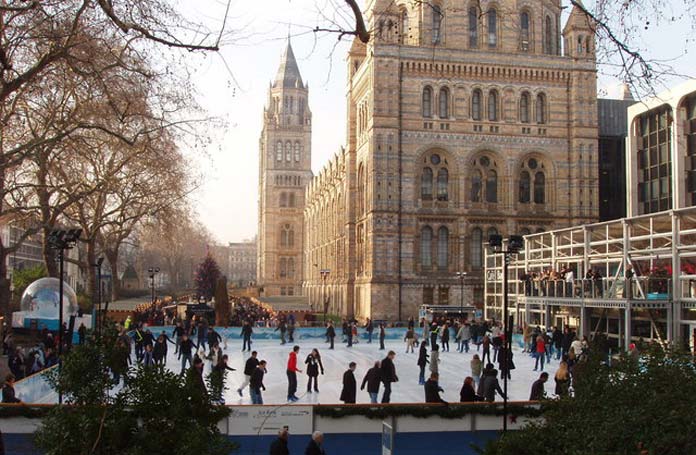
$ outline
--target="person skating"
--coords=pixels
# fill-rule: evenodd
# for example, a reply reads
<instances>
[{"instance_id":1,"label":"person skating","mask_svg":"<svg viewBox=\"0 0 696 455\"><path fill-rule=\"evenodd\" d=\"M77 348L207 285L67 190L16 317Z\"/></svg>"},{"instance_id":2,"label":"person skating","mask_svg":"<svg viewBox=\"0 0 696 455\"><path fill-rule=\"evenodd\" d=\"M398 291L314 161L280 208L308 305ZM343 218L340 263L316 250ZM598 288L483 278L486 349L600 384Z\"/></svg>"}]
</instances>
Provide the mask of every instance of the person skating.
<instances>
[{"instance_id":1,"label":"person skating","mask_svg":"<svg viewBox=\"0 0 696 455\"><path fill-rule=\"evenodd\" d=\"M554 350L555 350L556 360L560 360L562 354L563 336L563 332L557 327L555 327L552 334L552 342Z\"/></svg>"},{"instance_id":2,"label":"person skating","mask_svg":"<svg viewBox=\"0 0 696 455\"><path fill-rule=\"evenodd\" d=\"M371 319L369 318L368 317L365 325L365 329L368 335L368 339L367 343L371 343L372 341L372 336L374 329L374 325Z\"/></svg>"},{"instance_id":3,"label":"person skating","mask_svg":"<svg viewBox=\"0 0 696 455\"><path fill-rule=\"evenodd\" d=\"M406 343L406 353L409 353L409 349L412 354L414 351L415 337L415 333L414 329L409 328L406 332L404 340Z\"/></svg>"},{"instance_id":4,"label":"person skating","mask_svg":"<svg viewBox=\"0 0 696 455\"><path fill-rule=\"evenodd\" d=\"M538 367L541 362L541 371L544 371L544 364L546 356L546 349L545 340L542 335L538 335L535 341L535 364L533 371L537 371Z\"/></svg>"},{"instance_id":5,"label":"person skating","mask_svg":"<svg viewBox=\"0 0 696 455\"><path fill-rule=\"evenodd\" d=\"M441 398L440 393L445 391L440 387L438 382L439 376L437 372L432 372L429 379L426 382L424 386L425 396L425 403L438 403L449 404Z\"/></svg>"},{"instance_id":6,"label":"person skating","mask_svg":"<svg viewBox=\"0 0 696 455\"><path fill-rule=\"evenodd\" d=\"M329 341L330 345L329 349L333 350L334 348L334 342L336 335L335 329L332 322L330 320L327 326L326 333L327 340Z\"/></svg>"},{"instance_id":7,"label":"person skating","mask_svg":"<svg viewBox=\"0 0 696 455\"><path fill-rule=\"evenodd\" d=\"M501 374L501 378L508 377L506 378L511 379L511 371L515 369L515 365L513 361L513 353L510 349L509 351L506 346L501 346L498 353L498 362Z\"/></svg>"},{"instance_id":8,"label":"person skating","mask_svg":"<svg viewBox=\"0 0 696 455\"><path fill-rule=\"evenodd\" d=\"M436 343L432 348L430 355L430 369L431 373L435 373L439 374L439 362L440 364L439 355L439 347Z\"/></svg>"},{"instance_id":9,"label":"person skating","mask_svg":"<svg viewBox=\"0 0 696 455\"><path fill-rule=\"evenodd\" d=\"M286 344L286 340L285 336L287 328L285 321L281 319L279 322L278 326L273 332L278 331L280 332L281 342L280 344L282 345Z\"/></svg>"},{"instance_id":10,"label":"person skating","mask_svg":"<svg viewBox=\"0 0 696 455\"><path fill-rule=\"evenodd\" d=\"M429 362L429 356L427 352L427 341L423 340L420 344L419 355L417 363L420 369L419 378L419 385L424 385L425 381L425 370L426 366Z\"/></svg>"},{"instance_id":11,"label":"person skating","mask_svg":"<svg viewBox=\"0 0 696 455\"><path fill-rule=\"evenodd\" d=\"M442 327L441 332L441 336L442 348L443 352L445 351L449 352L449 348L450 330L448 324L444 324Z\"/></svg>"},{"instance_id":12,"label":"person skating","mask_svg":"<svg viewBox=\"0 0 696 455\"><path fill-rule=\"evenodd\" d=\"M247 360L243 372L245 379L242 383L237 390L238 394L243 398L243 389L250 384L251 377L256 368L259 364L257 357L257 351L252 351L250 356Z\"/></svg>"},{"instance_id":13,"label":"person skating","mask_svg":"<svg viewBox=\"0 0 696 455\"><path fill-rule=\"evenodd\" d=\"M222 342L223 344L223 340L219 333L215 330L214 326L210 326L208 331L207 338L208 346L212 354L212 350L214 346L218 346L218 348Z\"/></svg>"},{"instance_id":14,"label":"person skating","mask_svg":"<svg viewBox=\"0 0 696 455\"><path fill-rule=\"evenodd\" d=\"M482 357L482 362L486 362L486 358L488 358L488 362L491 362L491 357L490 353L491 343L490 339L488 335L484 335L482 341L483 352Z\"/></svg>"},{"instance_id":15,"label":"person skating","mask_svg":"<svg viewBox=\"0 0 696 455\"><path fill-rule=\"evenodd\" d=\"M289 324L287 325L288 341L292 343L294 342L295 322L294 317L291 313Z\"/></svg>"},{"instance_id":16,"label":"person skating","mask_svg":"<svg viewBox=\"0 0 696 455\"><path fill-rule=\"evenodd\" d=\"M478 388L481 376L482 370L482 362L477 354L475 354L470 362L471 371L473 380L476 388Z\"/></svg>"},{"instance_id":17,"label":"person skating","mask_svg":"<svg viewBox=\"0 0 696 455\"><path fill-rule=\"evenodd\" d=\"M182 326L181 322L177 322L177 324L172 333L172 336L175 340L175 354L178 354L177 360L180 360L180 344L185 331L184 327Z\"/></svg>"},{"instance_id":18,"label":"person skating","mask_svg":"<svg viewBox=\"0 0 696 455\"><path fill-rule=\"evenodd\" d=\"M210 382L214 387L216 396L212 397L214 401L219 404L224 404L225 377L227 371L235 371L237 370L227 365L228 359L228 355L222 355L212 369L210 376Z\"/></svg>"},{"instance_id":19,"label":"person skating","mask_svg":"<svg viewBox=\"0 0 696 455\"><path fill-rule=\"evenodd\" d=\"M350 330L349 324L347 320L344 319L342 325L342 341L343 343L347 343L348 339L348 334Z\"/></svg>"},{"instance_id":20,"label":"person skating","mask_svg":"<svg viewBox=\"0 0 696 455\"><path fill-rule=\"evenodd\" d=\"M532 386L529 401L539 401L546 397L545 384L548 380L549 376L547 372L542 372L539 378L534 382Z\"/></svg>"},{"instance_id":21,"label":"person skating","mask_svg":"<svg viewBox=\"0 0 696 455\"><path fill-rule=\"evenodd\" d=\"M320 431L313 431L310 441L305 451L305 455L325 455L326 453L322 446L323 442L323 433Z\"/></svg>"},{"instance_id":22,"label":"person skating","mask_svg":"<svg viewBox=\"0 0 696 455\"><path fill-rule=\"evenodd\" d=\"M243 339L243 343L242 352L244 352L247 350L251 351L251 337L253 333L253 329L249 321L245 321L241 331L241 335Z\"/></svg>"},{"instance_id":23,"label":"person skating","mask_svg":"<svg viewBox=\"0 0 696 455\"><path fill-rule=\"evenodd\" d=\"M379 389L381 381L381 377L380 362L376 361L373 367L368 370L363 379L360 389L363 390L365 389L365 385L367 384L367 391L370 397L370 403L377 403L378 399Z\"/></svg>"},{"instance_id":24,"label":"person skating","mask_svg":"<svg viewBox=\"0 0 696 455\"><path fill-rule=\"evenodd\" d=\"M397 354L393 351L389 351L387 356L382 361L380 366L382 382L384 386L384 390L381 403L389 403L391 394L391 386L393 382L398 382L398 378L393 360Z\"/></svg>"},{"instance_id":25,"label":"person skating","mask_svg":"<svg viewBox=\"0 0 696 455\"><path fill-rule=\"evenodd\" d=\"M342 381L343 387L340 396L340 400L347 404L354 403L356 402L357 388L357 383L354 374L356 367L356 362L349 362L349 369L344 372Z\"/></svg>"},{"instance_id":26,"label":"person skating","mask_svg":"<svg viewBox=\"0 0 696 455\"><path fill-rule=\"evenodd\" d=\"M261 391L263 388L264 392L266 389L263 383L263 379L266 372L266 367L267 363L265 360L261 360L250 376L250 393L252 401L252 404L263 405L263 399Z\"/></svg>"},{"instance_id":27,"label":"person skating","mask_svg":"<svg viewBox=\"0 0 696 455\"><path fill-rule=\"evenodd\" d=\"M554 377L556 385L555 386L555 394L560 397L566 397L569 395L570 381L570 375L568 365L566 361L561 361L558 369Z\"/></svg>"},{"instance_id":28,"label":"person skating","mask_svg":"<svg viewBox=\"0 0 696 455\"><path fill-rule=\"evenodd\" d=\"M483 396L486 402L495 402L496 391L501 397L505 398L505 394L501 388L499 382L497 378L498 371L494 368L492 364L488 364L483 376L482 380L483 390Z\"/></svg>"},{"instance_id":29,"label":"person skating","mask_svg":"<svg viewBox=\"0 0 696 455\"><path fill-rule=\"evenodd\" d=\"M386 334L385 326L384 323L380 323L379 326L379 334L380 350L384 350L385 348L384 342Z\"/></svg>"},{"instance_id":30,"label":"person skating","mask_svg":"<svg viewBox=\"0 0 696 455\"><path fill-rule=\"evenodd\" d=\"M353 335L354 329L355 327L353 323L352 323L348 325L346 337L347 335L347 347L352 347L353 343Z\"/></svg>"},{"instance_id":31,"label":"person skating","mask_svg":"<svg viewBox=\"0 0 696 455\"><path fill-rule=\"evenodd\" d=\"M300 399L296 396L297 386L297 373L303 372L297 368L297 355L299 354L300 348L299 346L295 345L290 353L288 358L287 367L286 371L288 379L288 387L287 400L294 402Z\"/></svg>"},{"instance_id":32,"label":"person skating","mask_svg":"<svg viewBox=\"0 0 696 455\"><path fill-rule=\"evenodd\" d=\"M288 442L289 432L287 427L286 427L279 431L277 439L273 441L270 447L270 455L288 455L290 454L288 446Z\"/></svg>"},{"instance_id":33,"label":"person skating","mask_svg":"<svg viewBox=\"0 0 696 455\"><path fill-rule=\"evenodd\" d=\"M314 383L314 391L319 393L318 386L318 377L319 373L324 374L324 369L319 352L315 347L307 357L305 361L306 366L306 373L308 377L307 388L307 392L311 394L312 388L312 383Z\"/></svg>"},{"instance_id":34,"label":"person skating","mask_svg":"<svg viewBox=\"0 0 696 455\"><path fill-rule=\"evenodd\" d=\"M199 347L205 350L205 345L207 341L208 329L208 322L206 318L203 318L197 328L197 332L198 344Z\"/></svg>"},{"instance_id":35,"label":"person skating","mask_svg":"<svg viewBox=\"0 0 696 455\"><path fill-rule=\"evenodd\" d=\"M471 328L468 322L464 322L459 329L457 335L459 345L458 346L458 350L460 353L463 352L469 353L469 345L472 334L471 333Z\"/></svg>"},{"instance_id":36,"label":"person skating","mask_svg":"<svg viewBox=\"0 0 696 455\"><path fill-rule=\"evenodd\" d=\"M181 360L182 364L181 373L183 375L186 369L186 363L188 362L189 365L192 365L192 352L193 348L198 348L198 346L189 338L187 334L184 334L179 347Z\"/></svg>"},{"instance_id":37,"label":"person skating","mask_svg":"<svg viewBox=\"0 0 696 455\"><path fill-rule=\"evenodd\" d=\"M482 401L481 397L477 395L474 386L474 381L473 377L469 376L465 378L465 379L462 387L460 391L460 402L469 402Z\"/></svg>"}]
</instances>

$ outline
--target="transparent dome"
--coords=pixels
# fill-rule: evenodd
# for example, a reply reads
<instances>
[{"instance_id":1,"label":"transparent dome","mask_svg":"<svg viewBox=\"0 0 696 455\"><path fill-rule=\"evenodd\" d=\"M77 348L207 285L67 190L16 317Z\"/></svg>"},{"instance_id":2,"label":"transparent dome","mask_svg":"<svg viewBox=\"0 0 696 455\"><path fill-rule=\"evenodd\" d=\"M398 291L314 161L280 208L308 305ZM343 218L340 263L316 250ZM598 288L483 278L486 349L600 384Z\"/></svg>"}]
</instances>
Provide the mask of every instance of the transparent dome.
<instances>
[{"instance_id":1,"label":"transparent dome","mask_svg":"<svg viewBox=\"0 0 696 455\"><path fill-rule=\"evenodd\" d=\"M59 319L59 280L56 278L41 278L30 284L23 293L20 306L21 311L26 312L25 318ZM71 315L76 315L78 311L78 306L76 293L68 284L64 282L63 295L63 318L66 323Z\"/></svg>"}]
</instances>

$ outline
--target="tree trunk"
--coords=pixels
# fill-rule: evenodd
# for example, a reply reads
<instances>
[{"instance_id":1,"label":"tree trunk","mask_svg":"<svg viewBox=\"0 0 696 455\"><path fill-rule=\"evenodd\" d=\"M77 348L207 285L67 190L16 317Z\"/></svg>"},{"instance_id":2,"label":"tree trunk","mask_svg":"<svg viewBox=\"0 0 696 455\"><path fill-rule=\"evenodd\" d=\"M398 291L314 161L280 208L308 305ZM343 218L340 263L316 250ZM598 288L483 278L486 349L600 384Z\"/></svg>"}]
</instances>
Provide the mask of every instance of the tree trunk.
<instances>
[{"instance_id":1,"label":"tree trunk","mask_svg":"<svg viewBox=\"0 0 696 455\"><path fill-rule=\"evenodd\" d=\"M58 277L59 273L59 268L58 264L56 260L57 256L55 250L52 249L48 243L48 236L51 230L50 226L44 225L42 227L43 240L42 238L42 252L44 261L49 277Z\"/></svg>"},{"instance_id":2,"label":"tree trunk","mask_svg":"<svg viewBox=\"0 0 696 455\"><path fill-rule=\"evenodd\" d=\"M0 313L5 316L5 320L11 322L11 314L12 310L11 299L10 281L8 278L8 268L6 264L7 254L3 243L0 237Z\"/></svg>"},{"instance_id":3,"label":"tree trunk","mask_svg":"<svg viewBox=\"0 0 696 455\"><path fill-rule=\"evenodd\" d=\"M111 270L111 280L112 284L111 289L111 301L116 301L120 297L121 285L121 281L119 277L118 258L118 249L114 250L110 249L105 249L105 255L109 263Z\"/></svg>"},{"instance_id":4,"label":"tree trunk","mask_svg":"<svg viewBox=\"0 0 696 455\"><path fill-rule=\"evenodd\" d=\"M96 241L93 239L88 239L86 243L87 246L86 251L87 278L87 294L90 298L92 302L96 301L98 297L97 295L96 278L96 268L92 264L96 264Z\"/></svg>"},{"instance_id":5,"label":"tree trunk","mask_svg":"<svg viewBox=\"0 0 696 455\"><path fill-rule=\"evenodd\" d=\"M36 191L39 203L42 232L43 236L42 241L42 252L45 265L49 276L52 277L58 277L59 273L59 267L56 261L56 255L54 250L49 247L48 240L50 232L53 228L53 220L51 215L50 196L47 187L48 164L46 158L45 152L39 151L36 155L35 161L38 169L36 176L37 180Z\"/></svg>"}]
</instances>

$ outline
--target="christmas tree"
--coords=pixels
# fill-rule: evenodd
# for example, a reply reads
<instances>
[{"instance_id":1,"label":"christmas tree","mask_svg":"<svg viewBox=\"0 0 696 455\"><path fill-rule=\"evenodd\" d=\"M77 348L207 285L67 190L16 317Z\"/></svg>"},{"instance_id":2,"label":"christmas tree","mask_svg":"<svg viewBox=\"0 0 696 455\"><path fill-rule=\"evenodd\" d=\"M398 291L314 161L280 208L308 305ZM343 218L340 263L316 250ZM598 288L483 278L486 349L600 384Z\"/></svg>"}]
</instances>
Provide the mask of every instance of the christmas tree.
<instances>
[{"instance_id":1,"label":"christmas tree","mask_svg":"<svg viewBox=\"0 0 696 455\"><path fill-rule=\"evenodd\" d=\"M221 274L219 266L209 252L199 265L196 271L195 278L196 288L198 296L204 296L208 302L211 300L214 294L218 279L220 278Z\"/></svg>"}]
</instances>

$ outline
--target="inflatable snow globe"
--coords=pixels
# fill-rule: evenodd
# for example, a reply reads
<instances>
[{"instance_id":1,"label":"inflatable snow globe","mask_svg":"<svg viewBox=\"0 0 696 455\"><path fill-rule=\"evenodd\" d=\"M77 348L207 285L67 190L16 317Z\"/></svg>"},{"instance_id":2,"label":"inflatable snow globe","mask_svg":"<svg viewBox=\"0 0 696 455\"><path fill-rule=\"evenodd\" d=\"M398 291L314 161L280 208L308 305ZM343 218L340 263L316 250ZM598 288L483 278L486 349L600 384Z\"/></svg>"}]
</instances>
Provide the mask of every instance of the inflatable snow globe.
<instances>
[{"instance_id":1,"label":"inflatable snow globe","mask_svg":"<svg viewBox=\"0 0 696 455\"><path fill-rule=\"evenodd\" d=\"M59 279L50 277L36 280L27 287L22 296L20 306L25 318L48 319L59 319ZM63 320L67 322L69 317L78 313L78 306L76 293L65 281L63 284Z\"/></svg>"}]
</instances>

